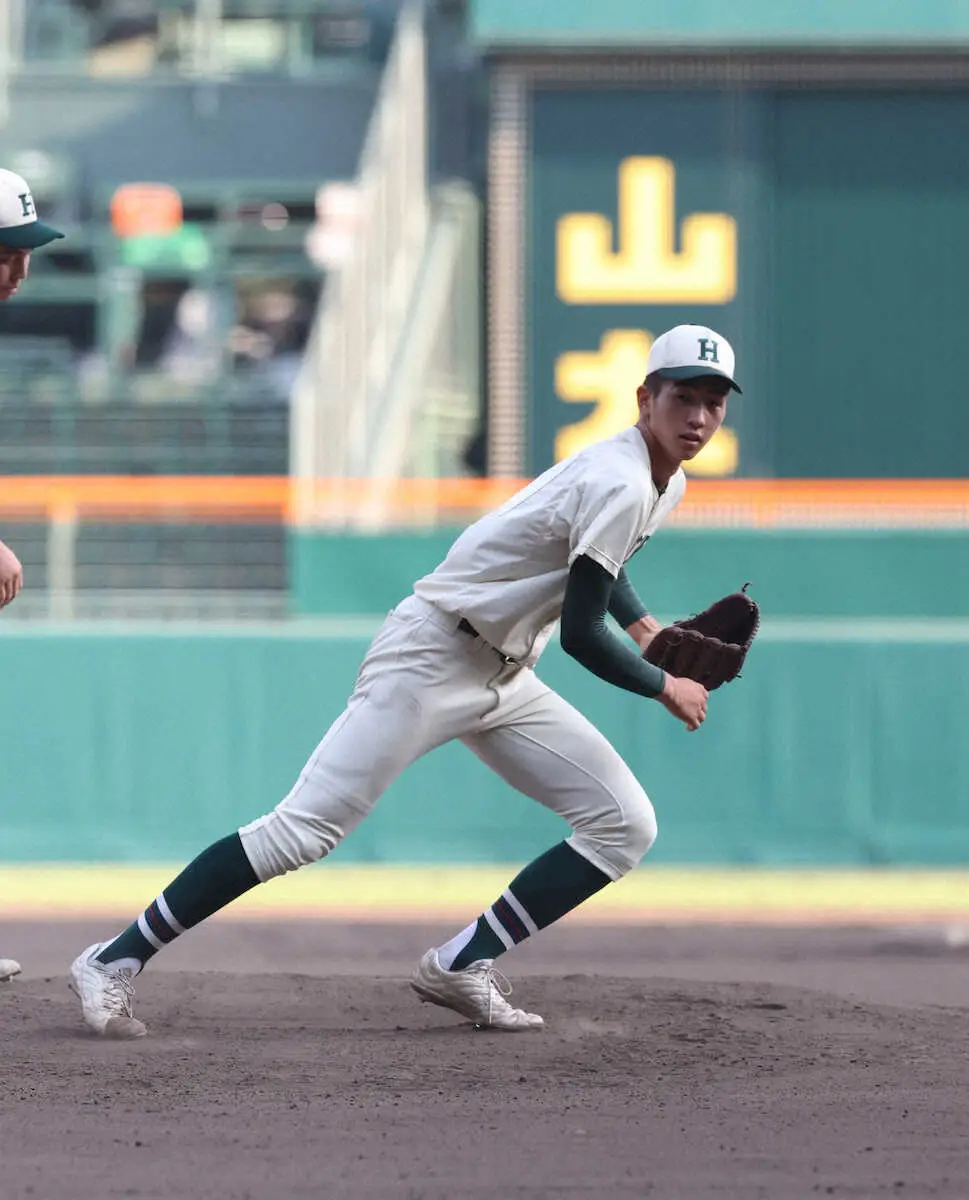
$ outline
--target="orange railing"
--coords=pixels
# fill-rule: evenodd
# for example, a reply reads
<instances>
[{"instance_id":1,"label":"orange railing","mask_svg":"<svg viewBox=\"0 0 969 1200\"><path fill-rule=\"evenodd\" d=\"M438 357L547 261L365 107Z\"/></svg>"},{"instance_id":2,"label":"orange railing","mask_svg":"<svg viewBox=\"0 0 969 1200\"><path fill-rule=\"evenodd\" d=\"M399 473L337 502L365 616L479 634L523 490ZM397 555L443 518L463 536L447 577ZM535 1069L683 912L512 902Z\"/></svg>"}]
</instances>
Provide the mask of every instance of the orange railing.
<instances>
[{"instance_id":1,"label":"orange railing","mask_svg":"<svg viewBox=\"0 0 969 1200\"><path fill-rule=\"evenodd\" d=\"M734 480L691 480L685 498L670 523L703 527L804 528L906 528L969 528L969 480L957 479L824 479Z\"/></svg>"},{"instance_id":2,"label":"orange railing","mask_svg":"<svg viewBox=\"0 0 969 1200\"><path fill-rule=\"evenodd\" d=\"M197 522L211 520L281 523L290 519L292 486L289 477L101 476L63 476L0 476L0 515L24 519L71 519L126 522L147 520Z\"/></svg>"},{"instance_id":3,"label":"orange railing","mask_svg":"<svg viewBox=\"0 0 969 1200\"><path fill-rule=\"evenodd\" d=\"M0 476L0 516L130 522L151 519L189 523L211 520L260 523L295 523L301 512L312 512L316 520L333 519L366 503L379 488L396 513L406 514L408 510L432 508L448 511L473 513L494 508L523 485L524 480L494 479L404 479L378 485L370 480L341 479L304 481L272 476Z\"/></svg>"},{"instance_id":4,"label":"orange railing","mask_svg":"<svg viewBox=\"0 0 969 1200\"><path fill-rule=\"evenodd\" d=\"M378 491L384 513L406 525L424 519L440 522L470 520L500 504L527 482L519 479L406 479L386 481L332 479L301 481L286 477L128 476L0 476L0 518L25 520L86 521L225 522L352 525L354 515L369 504ZM969 527L969 480L702 480L692 480L672 523L700 527Z\"/></svg>"}]
</instances>

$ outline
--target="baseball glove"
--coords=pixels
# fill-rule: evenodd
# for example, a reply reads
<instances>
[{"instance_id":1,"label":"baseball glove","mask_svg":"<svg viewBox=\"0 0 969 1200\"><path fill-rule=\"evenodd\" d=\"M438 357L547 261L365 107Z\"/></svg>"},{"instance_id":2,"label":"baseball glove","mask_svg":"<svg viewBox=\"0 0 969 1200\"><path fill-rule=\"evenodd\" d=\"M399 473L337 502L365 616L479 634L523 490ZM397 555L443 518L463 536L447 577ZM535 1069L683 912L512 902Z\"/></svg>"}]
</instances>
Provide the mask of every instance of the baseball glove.
<instances>
[{"instance_id":1,"label":"baseball glove","mask_svg":"<svg viewBox=\"0 0 969 1200\"><path fill-rule=\"evenodd\" d=\"M742 590L725 596L700 613L664 628L655 635L642 655L645 659L675 676L692 678L712 690L738 677L749 649L758 630L760 618L758 604L745 592L749 584L745 584Z\"/></svg>"}]
</instances>

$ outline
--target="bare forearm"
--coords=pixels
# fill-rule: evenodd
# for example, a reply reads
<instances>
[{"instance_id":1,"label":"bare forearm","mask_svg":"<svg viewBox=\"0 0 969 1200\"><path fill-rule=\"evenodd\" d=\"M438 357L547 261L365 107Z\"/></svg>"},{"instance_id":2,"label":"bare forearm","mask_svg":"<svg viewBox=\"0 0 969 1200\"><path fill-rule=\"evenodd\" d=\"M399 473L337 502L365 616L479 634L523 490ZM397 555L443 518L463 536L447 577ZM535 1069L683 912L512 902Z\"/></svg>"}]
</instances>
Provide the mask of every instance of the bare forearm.
<instances>
[{"instance_id":1,"label":"bare forearm","mask_svg":"<svg viewBox=\"0 0 969 1200\"><path fill-rule=\"evenodd\" d=\"M641 651L645 650L651 640L662 627L661 623L650 615L648 614L626 627L626 632L638 646Z\"/></svg>"}]
</instances>

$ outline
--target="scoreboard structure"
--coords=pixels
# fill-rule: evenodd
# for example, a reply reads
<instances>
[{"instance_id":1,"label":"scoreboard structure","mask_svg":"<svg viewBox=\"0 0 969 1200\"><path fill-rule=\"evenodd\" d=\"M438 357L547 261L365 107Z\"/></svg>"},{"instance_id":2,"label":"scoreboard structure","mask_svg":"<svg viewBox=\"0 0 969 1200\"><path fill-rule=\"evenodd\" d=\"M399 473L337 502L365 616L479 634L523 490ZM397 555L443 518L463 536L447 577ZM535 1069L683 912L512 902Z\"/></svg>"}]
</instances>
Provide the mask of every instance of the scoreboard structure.
<instances>
[{"instance_id":1,"label":"scoreboard structure","mask_svg":"<svg viewBox=\"0 0 969 1200\"><path fill-rule=\"evenodd\" d=\"M964 404L957 379L967 336L964 280L969 276L969 159L962 146L969 117L969 49L654 49L544 49L500 46L492 54L489 168L489 462L492 475L526 476L635 420L635 395L652 338L677 322L707 323L734 343L743 395L733 400L725 427L692 466L694 475L725 479L961 478L969 475L969 448L943 431L958 428Z\"/></svg>"}]
</instances>

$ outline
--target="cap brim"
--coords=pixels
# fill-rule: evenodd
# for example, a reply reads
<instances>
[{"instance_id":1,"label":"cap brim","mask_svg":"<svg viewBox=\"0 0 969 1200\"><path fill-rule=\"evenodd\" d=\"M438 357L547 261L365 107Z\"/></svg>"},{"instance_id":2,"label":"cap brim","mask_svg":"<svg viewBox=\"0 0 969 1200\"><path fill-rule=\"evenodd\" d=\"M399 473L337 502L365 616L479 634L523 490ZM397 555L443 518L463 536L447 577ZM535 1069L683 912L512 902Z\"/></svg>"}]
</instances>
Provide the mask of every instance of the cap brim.
<instances>
[{"instance_id":1,"label":"cap brim","mask_svg":"<svg viewBox=\"0 0 969 1200\"><path fill-rule=\"evenodd\" d=\"M675 380L687 380L715 376L725 379L730 385L731 389L742 395L741 389L735 381L724 372L711 367L705 367L699 370L695 365L675 368L661 368L655 373L662 377Z\"/></svg>"},{"instance_id":2,"label":"cap brim","mask_svg":"<svg viewBox=\"0 0 969 1200\"><path fill-rule=\"evenodd\" d=\"M0 245L19 250L36 249L53 241L65 237L62 233L38 220L21 225L0 228Z\"/></svg>"}]
</instances>

